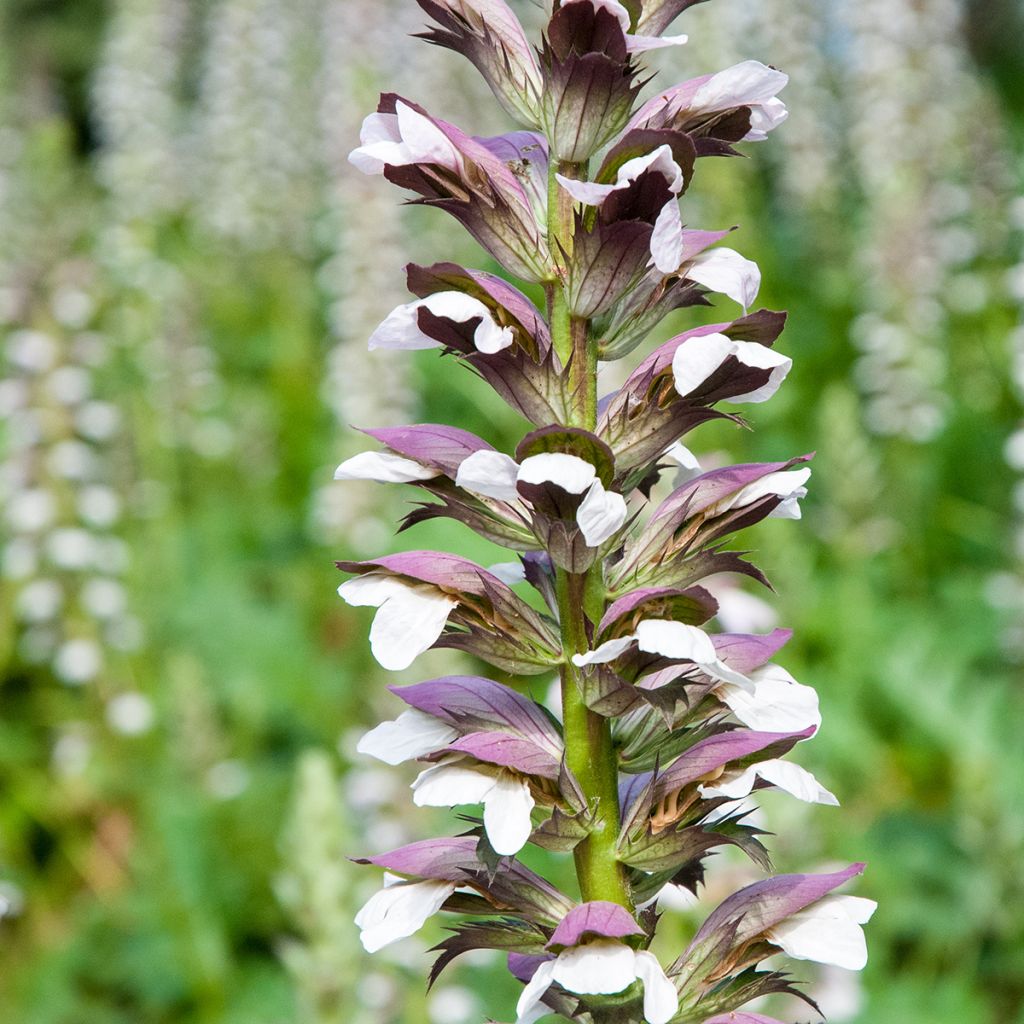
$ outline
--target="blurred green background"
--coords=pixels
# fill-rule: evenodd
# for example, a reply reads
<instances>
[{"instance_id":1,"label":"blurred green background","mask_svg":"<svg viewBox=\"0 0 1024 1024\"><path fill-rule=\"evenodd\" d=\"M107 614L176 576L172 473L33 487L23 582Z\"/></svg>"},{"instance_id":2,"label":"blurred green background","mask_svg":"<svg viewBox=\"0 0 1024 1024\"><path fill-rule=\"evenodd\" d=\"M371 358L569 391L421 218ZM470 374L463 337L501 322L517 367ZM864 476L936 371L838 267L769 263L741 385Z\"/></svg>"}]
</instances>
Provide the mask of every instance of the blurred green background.
<instances>
[{"instance_id":1,"label":"blurred green background","mask_svg":"<svg viewBox=\"0 0 1024 1024\"><path fill-rule=\"evenodd\" d=\"M449 223L407 208L384 182L358 179L344 161L379 87L398 88L473 131L503 131L501 115L459 59L408 38L423 22L411 0L4 0L0 57L0 1020L30 1024L283 1024L464 1023L511 1011L516 987L492 957L469 958L424 996L425 950L438 928L367 960L350 918L378 881L344 859L452 827L450 818L410 808L402 775L353 756L361 729L398 711L365 647L367 618L340 607L332 558L435 545L495 562L501 554L452 525L428 524L395 539L403 495L330 480L336 462L365 446L349 425L448 420L510 446L524 428L481 384L432 354L367 356L365 337L404 295L400 267L409 259L484 259ZM880 900L864 977L803 971L834 1020L869 1024L1019 1024L1024 1021L1024 258L1024 12L1011 0L714 0L687 13L688 47L660 56L670 82L753 56L789 71L791 120L743 161L703 161L683 209L693 227L742 226L732 244L762 264L762 303L792 313L783 344L797 365L778 398L751 411L754 433L704 427L687 442L709 462L819 452L803 524L770 523L748 539L775 584L777 621L798 630L782 661L821 694L826 725L804 760L843 800L843 810L769 805L780 870L870 860L861 893ZM468 665L438 652L422 658L409 679ZM768 609L747 609L757 630L772 625ZM743 881L745 868L728 862L722 878Z\"/></svg>"}]
</instances>

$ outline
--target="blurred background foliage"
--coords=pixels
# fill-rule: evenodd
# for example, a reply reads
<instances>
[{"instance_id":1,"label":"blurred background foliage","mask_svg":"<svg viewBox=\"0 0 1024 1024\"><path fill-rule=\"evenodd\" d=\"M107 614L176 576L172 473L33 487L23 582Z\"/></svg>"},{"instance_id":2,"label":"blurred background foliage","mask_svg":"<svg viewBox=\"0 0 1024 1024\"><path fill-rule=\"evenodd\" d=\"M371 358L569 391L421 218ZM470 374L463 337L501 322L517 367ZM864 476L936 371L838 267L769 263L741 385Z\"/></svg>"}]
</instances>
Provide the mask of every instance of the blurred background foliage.
<instances>
[{"instance_id":1,"label":"blurred background foliage","mask_svg":"<svg viewBox=\"0 0 1024 1024\"><path fill-rule=\"evenodd\" d=\"M500 553L451 525L431 523L395 539L400 502L381 488L329 482L334 464L365 445L349 425L449 420L510 446L523 426L476 382L436 356L367 355L366 335L403 296L400 267L408 258L482 260L448 223L406 208L382 182L358 179L344 161L379 87L396 87L471 130L501 131L500 115L459 60L408 38L421 22L412 0L7 0L0 35L0 949L0 1020L42 1024L309 1024L474 1021L513 1003L515 986L493 958L471 958L425 997L423 951L436 929L366 961L350 921L375 884L345 859L429 833L429 813L409 808L401 775L352 757L361 729L396 710L365 647L365 619L339 608L331 559L402 547L443 547L495 562ZM749 539L779 591L773 611L751 602L747 625L797 627L784 663L821 692L826 724L808 764L845 799L842 812L768 805L779 868L794 871L862 857L872 862L861 892L882 902L871 928L872 960L863 978L810 973L832 1020L882 1024L1018 1024L1024 1020L1024 694L1024 181L1020 160L1024 107L1024 11L1011 0L714 0L687 15L691 44L662 60L672 81L754 56L790 72L790 122L745 161L705 161L687 198L693 226L742 225L734 243L764 270L763 303L792 313L784 344L797 366L778 399L753 415L754 433L707 426L688 442L708 460L778 458L817 448L815 485L801 525L770 523ZM440 652L422 658L413 679L458 663ZM680 941L694 920L678 913ZM746 868L722 863L730 882Z\"/></svg>"}]
</instances>

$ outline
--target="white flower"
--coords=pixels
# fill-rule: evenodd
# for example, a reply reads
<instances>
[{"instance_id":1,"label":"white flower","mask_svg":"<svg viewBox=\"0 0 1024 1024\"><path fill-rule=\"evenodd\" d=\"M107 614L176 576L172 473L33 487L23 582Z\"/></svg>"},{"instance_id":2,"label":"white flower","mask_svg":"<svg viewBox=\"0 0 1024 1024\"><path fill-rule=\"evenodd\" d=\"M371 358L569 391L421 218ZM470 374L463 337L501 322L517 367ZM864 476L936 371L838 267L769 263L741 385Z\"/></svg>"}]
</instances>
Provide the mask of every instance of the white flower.
<instances>
[{"instance_id":1,"label":"white flower","mask_svg":"<svg viewBox=\"0 0 1024 1024\"><path fill-rule=\"evenodd\" d=\"M818 783L814 776L798 765L779 759L771 759L746 768L727 771L712 783L700 787L702 794L707 797L724 797L735 800L746 798L752 791L759 778L805 802L838 806L839 802L833 794Z\"/></svg>"},{"instance_id":2,"label":"white flower","mask_svg":"<svg viewBox=\"0 0 1024 1024\"><path fill-rule=\"evenodd\" d=\"M645 1019L651 1024L666 1024L678 1011L678 995L674 985L667 977L656 957L648 951L637 951L614 939L601 938L576 946L568 947L554 959L541 964L521 994L517 1007L517 1024L537 1019L535 1012L550 985L556 982L568 991L578 994L615 994L623 991L637 980L642 981L644 988L643 1010Z\"/></svg>"},{"instance_id":3,"label":"white flower","mask_svg":"<svg viewBox=\"0 0 1024 1024\"><path fill-rule=\"evenodd\" d=\"M807 495L807 491L805 485L811 474L809 466L795 470L781 471L769 474L745 486L703 513L707 519L733 509L745 507L767 496L777 496L783 501L773 511L771 515L778 518L801 519L799 500Z\"/></svg>"},{"instance_id":4,"label":"white flower","mask_svg":"<svg viewBox=\"0 0 1024 1024\"><path fill-rule=\"evenodd\" d=\"M685 277L713 291L726 295L742 306L745 314L756 298L761 284L761 273L756 263L745 258L733 249L721 247L699 253L690 260L685 269Z\"/></svg>"},{"instance_id":5,"label":"white flower","mask_svg":"<svg viewBox=\"0 0 1024 1024\"><path fill-rule=\"evenodd\" d=\"M706 674L712 678L749 688L752 684L747 677L731 669L720 659L708 634L697 627L669 620L648 619L640 621L634 634L606 641L595 650L573 656L572 661L577 667L614 661L635 642L642 652L658 654L667 658L692 661Z\"/></svg>"},{"instance_id":6,"label":"white flower","mask_svg":"<svg viewBox=\"0 0 1024 1024\"><path fill-rule=\"evenodd\" d=\"M818 696L813 687L800 684L781 666L769 664L751 672L749 678L753 688L724 683L715 689L716 695L728 705L737 719L749 728L767 732L799 732L811 727L818 728L821 724Z\"/></svg>"},{"instance_id":7,"label":"white flower","mask_svg":"<svg viewBox=\"0 0 1024 1024\"><path fill-rule=\"evenodd\" d=\"M387 483L405 483L432 479L440 475L438 471L392 452L367 451L358 454L346 460L339 465L334 475L334 480L368 480Z\"/></svg>"},{"instance_id":8,"label":"white flower","mask_svg":"<svg viewBox=\"0 0 1024 1024\"><path fill-rule=\"evenodd\" d=\"M372 896L356 915L355 922L361 932L360 939L366 951L372 953L419 930L430 916L437 912L455 889L455 883L435 880L410 881L386 874L383 888Z\"/></svg>"},{"instance_id":9,"label":"white flower","mask_svg":"<svg viewBox=\"0 0 1024 1024\"><path fill-rule=\"evenodd\" d=\"M475 452L462 461L458 468L455 480L456 485L477 494L507 502L517 501L519 496L516 485L518 479L519 467L515 461L502 453L485 449Z\"/></svg>"},{"instance_id":10,"label":"white flower","mask_svg":"<svg viewBox=\"0 0 1024 1024\"><path fill-rule=\"evenodd\" d=\"M688 338L675 352L672 365L676 390L684 398L699 389L722 365L731 356L745 366L770 370L769 382L754 391L728 398L733 403L746 402L758 403L766 401L774 395L792 367L792 360L770 348L755 342L737 341L719 333Z\"/></svg>"},{"instance_id":11,"label":"white flower","mask_svg":"<svg viewBox=\"0 0 1024 1024\"><path fill-rule=\"evenodd\" d=\"M337 589L339 594L350 606L369 606L379 608L369 632L372 654L383 668L395 671L407 668L417 656L431 647L441 634L451 611L459 603L438 588L425 584L410 584L388 575L371 573L348 580Z\"/></svg>"},{"instance_id":12,"label":"white flower","mask_svg":"<svg viewBox=\"0 0 1024 1024\"><path fill-rule=\"evenodd\" d=\"M829 895L773 927L767 934L767 940L783 949L789 956L852 970L862 970L867 962L867 947L861 926L869 921L877 907L877 902L864 898L845 895Z\"/></svg>"},{"instance_id":13,"label":"white flower","mask_svg":"<svg viewBox=\"0 0 1024 1024\"><path fill-rule=\"evenodd\" d=\"M372 334L368 344L369 349L417 350L440 347L440 343L422 332L418 324L418 311L424 308L436 316L461 323L480 318L480 323L474 332L474 344L479 352L493 354L513 344L515 336L514 328L500 326L494 319L488 307L478 299L458 291L441 291L422 299L396 307Z\"/></svg>"},{"instance_id":14,"label":"white flower","mask_svg":"<svg viewBox=\"0 0 1024 1024\"><path fill-rule=\"evenodd\" d=\"M656 171L663 175L670 191L676 196L680 193L685 183L683 172L674 159L671 148L667 145L662 145L650 153L626 161L619 167L614 185L568 178L560 174L556 176L561 186L576 201L586 205L598 206L612 193L628 188L640 175L648 171Z\"/></svg>"},{"instance_id":15,"label":"white flower","mask_svg":"<svg viewBox=\"0 0 1024 1024\"><path fill-rule=\"evenodd\" d=\"M349 161L363 173L373 175L383 174L386 165L403 166L420 163L439 165L457 173L462 173L462 159L454 145L433 121L402 102L396 102L396 113L372 113L364 120L360 135L361 145L350 153Z\"/></svg>"},{"instance_id":16,"label":"white flower","mask_svg":"<svg viewBox=\"0 0 1024 1024\"><path fill-rule=\"evenodd\" d=\"M365 734L357 744L357 751L374 757L388 764L395 765L407 760L411 760L444 748L458 737L458 731L433 716L414 708L410 708L401 714L396 720L383 722Z\"/></svg>"},{"instance_id":17,"label":"white flower","mask_svg":"<svg viewBox=\"0 0 1024 1024\"><path fill-rule=\"evenodd\" d=\"M743 141L765 141L768 132L782 123L788 117L788 111L777 95L788 82L788 75L749 59L713 75L698 88L690 101L689 106L694 111L722 111L739 106L750 107L751 127Z\"/></svg>"},{"instance_id":18,"label":"white flower","mask_svg":"<svg viewBox=\"0 0 1024 1024\"><path fill-rule=\"evenodd\" d=\"M576 456L566 453L544 453L527 457L520 466L508 456L492 451L477 451L460 464L455 481L457 485L472 492L507 502L519 501L518 484L539 485L551 482L571 494L585 496L576 513L577 522L588 546L597 547L617 532L625 521L628 510L624 498L618 493L606 491L591 464Z\"/></svg>"},{"instance_id":19,"label":"white flower","mask_svg":"<svg viewBox=\"0 0 1024 1024\"><path fill-rule=\"evenodd\" d=\"M534 801L526 780L508 769L472 763L458 757L445 760L423 771L412 784L416 806L454 807L463 804L484 804L484 829L493 849L500 855L514 855L525 845L533 829L531 817Z\"/></svg>"}]
</instances>

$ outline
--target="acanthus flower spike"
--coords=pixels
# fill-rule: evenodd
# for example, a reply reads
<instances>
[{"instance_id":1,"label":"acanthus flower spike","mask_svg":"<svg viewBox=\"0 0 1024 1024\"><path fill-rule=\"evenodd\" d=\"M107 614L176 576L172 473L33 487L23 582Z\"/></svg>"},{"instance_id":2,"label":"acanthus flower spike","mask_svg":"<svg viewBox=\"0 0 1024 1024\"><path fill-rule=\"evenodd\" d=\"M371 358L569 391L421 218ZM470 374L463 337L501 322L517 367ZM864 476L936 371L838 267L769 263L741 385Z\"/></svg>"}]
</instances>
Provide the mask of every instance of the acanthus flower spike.
<instances>
[{"instance_id":1,"label":"acanthus flower spike","mask_svg":"<svg viewBox=\"0 0 1024 1024\"><path fill-rule=\"evenodd\" d=\"M728 539L767 518L799 519L812 457L710 468L690 434L710 419L746 424L734 409L771 400L793 367L780 341L786 314L751 308L761 285L758 266L723 243L730 231L690 227L684 218L687 190L704 155L734 155L740 142L761 141L785 119L784 74L755 60L675 85L637 106L644 51L685 41L662 33L697 0L555 0L540 47L533 49L505 0L418 0L433 23L424 37L471 60L521 130L475 139L405 98L387 94L366 121L352 161L455 216L506 271L544 292L543 308L502 276L445 262L406 268L411 300L386 314L368 344L394 350L438 349L487 385L531 426L514 448L443 423L364 430L379 446L343 461L335 477L404 484L426 497L402 521L403 530L439 516L453 519L517 556L486 568L453 554L418 550L337 566L351 576L338 589L345 602L375 609L369 641L380 666L404 671L427 649L451 648L494 666L497 678L458 674L391 688L405 709L365 733L356 749L389 764L419 762L411 799L416 806L458 808L464 834L418 842L363 861L385 871L384 885L356 916L364 947L373 951L451 917L428 983L461 954L476 949L501 950L522 987L516 1024L530 1024L551 1011L580 1024L779 1024L742 1006L764 994L801 994L781 972L756 967L779 953L854 970L864 966L872 900L835 891L864 866L829 875L773 875L764 836L749 816L764 789L811 803L837 805L837 797L789 757L822 726L818 694L775 661L792 633L729 615L722 573L769 581ZM740 850L766 878L724 900L667 970L653 953L659 897L677 892L696 903L711 854L724 845ZM694 326L651 349L612 395L597 395L597 363L628 356L674 309L709 306L715 294L737 302L744 315ZM529 844L573 860L572 897L518 860ZM547 709L532 679L558 673L558 699ZM652 505L652 489L664 473L674 482L666 497Z\"/></svg>"}]
</instances>

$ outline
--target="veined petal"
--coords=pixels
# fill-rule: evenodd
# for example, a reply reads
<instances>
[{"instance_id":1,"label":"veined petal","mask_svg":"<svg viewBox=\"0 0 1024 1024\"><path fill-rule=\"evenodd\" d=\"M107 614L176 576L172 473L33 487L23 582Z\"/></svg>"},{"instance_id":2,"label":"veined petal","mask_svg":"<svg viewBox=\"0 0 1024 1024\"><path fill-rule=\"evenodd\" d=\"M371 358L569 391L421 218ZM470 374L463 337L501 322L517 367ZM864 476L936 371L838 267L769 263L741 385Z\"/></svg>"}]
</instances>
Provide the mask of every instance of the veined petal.
<instances>
[{"instance_id":1,"label":"veined petal","mask_svg":"<svg viewBox=\"0 0 1024 1024\"><path fill-rule=\"evenodd\" d=\"M357 745L357 751L374 757L391 765L395 765L447 747L459 735L458 731L436 718L416 709L408 709L395 720L383 722L365 734Z\"/></svg>"},{"instance_id":2,"label":"veined petal","mask_svg":"<svg viewBox=\"0 0 1024 1024\"><path fill-rule=\"evenodd\" d=\"M521 994L517 1004L517 1019L516 1024L531 1024L538 1019L537 1011L541 1006L541 999L552 983L555 964L554 959L543 963L539 966ZM541 1016L548 1011L545 1009Z\"/></svg>"},{"instance_id":3,"label":"veined petal","mask_svg":"<svg viewBox=\"0 0 1024 1024\"><path fill-rule=\"evenodd\" d=\"M459 465L455 481L456 485L474 493L507 502L515 501L519 497L516 485L520 467L512 458L500 452L488 450L481 450L472 454Z\"/></svg>"},{"instance_id":4,"label":"veined petal","mask_svg":"<svg viewBox=\"0 0 1024 1024\"><path fill-rule=\"evenodd\" d=\"M367 952L373 953L391 943L411 935L418 931L430 916L437 912L448 897L454 892L455 884L450 882L428 880L424 881L403 881L386 886L371 897L356 915L355 922L361 932L361 941Z\"/></svg>"},{"instance_id":5,"label":"veined petal","mask_svg":"<svg viewBox=\"0 0 1024 1024\"><path fill-rule=\"evenodd\" d=\"M592 484L596 476L595 468L580 457L565 453L556 452L537 454L524 459L518 470L518 482L536 485L548 483L554 484L571 494L583 494Z\"/></svg>"},{"instance_id":6,"label":"veined petal","mask_svg":"<svg viewBox=\"0 0 1024 1024\"><path fill-rule=\"evenodd\" d=\"M528 785L524 780L507 771L501 771L494 782L493 787L484 799L484 825L487 836L495 852L501 855L515 855L526 844L533 829L531 813L535 804Z\"/></svg>"},{"instance_id":7,"label":"veined petal","mask_svg":"<svg viewBox=\"0 0 1024 1024\"><path fill-rule=\"evenodd\" d=\"M657 958L648 951L636 951L635 956L635 976L642 981L644 986L643 1010L645 1019L651 1024L666 1024L678 1012L678 994L674 985L667 977Z\"/></svg>"},{"instance_id":8,"label":"veined petal","mask_svg":"<svg viewBox=\"0 0 1024 1024\"><path fill-rule=\"evenodd\" d=\"M699 389L735 351L735 342L719 332L691 338L679 346L673 357L672 364L673 374L676 390L682 397L686 397Z\"/></svg>"},{"instance_id":9,"label":"veined petal","mask_svg":"<svg viewBox=\"0 0 1024 1024\"><path fill-rule=\"evenodd\" d=\"M618 493L606 491L600 480L595 478L577 512L577 521L586 543L590 547L598 547L616 533L622 526L625 521L628 511L625 499Z\"/></svg>"},{"instance_id":10,"label":"veined petal","mask_svg":"<svg viewBox=\"0 0 1024 1024\"><path fill-rule=\"evenodd\" d=\"M717 248L699 254L693 258L685 272L687 278L713 291L726 295L741 305L745 314L757 297L761 281L761 273L756 263L745 258L734 250L727 248Z\"/></svg>"},{"instance_id":11,"label":"veined petal","mask_svg":"<svg viewBox=\"0 0 1024 1024\"><path fill-rule=\"evenodd\" d=\"M339 465L334 475L334 480L369 480L388 483L406 483L432 479L440 475L436 470L394 453L368 451L357 454Z\"/></svg>"},{"instance_id":12,"label":"veined petal","mask_svg":"<svg viewBox=\"0 0 1024 1024\"><path fill-rule=\"evenodd\" d=\"M461 758L437 764L421 772L412 784L414 803L418 806L453 807L458 805L483 803L494 788L496 781L494 777L467 765Z\"/></svg>"},{"instance_id":13,"label":"veined petal","mask_svg":"<svg viewBox=\"0 0 1024 1024\"><path fill-rule=\"evenodd\" d=\"M796 682L790 674L777 665L770 664L751 673L749 677L753 684L753 690L726 683L718 687L715 692L729 707L740 722L757 731L772 732L797 732L821 725L818 696L814 688Z\"/></svg>"},{"instance_id":14,"label":"veined petal","mask_svg":"<svg viewBox=\"0 0 1024 1024\"><path fill-rule=\"evenodd\" d=\"M610 939L598 939L580 945L567 948L555 960L553 979L569 991L579 994L614 994L622 991L636 980L635 960L634 951L622 942Z\"/></svg>"},{"instance_id":15,"label":"veined petal","mask_svg":"<svg viewBox=\"0 0 1024 1024\"><path fill-rule=\"evenodd\" d=\"M394 145L401 143L397 117L393 114L373 112L364 119L360 134L361 145L352 151L348 160L364 174L373 175L383 174L386 163L385 157L394 153Z\"/></svg>"},{"instance_id":16,"label":"veined petal","mask_svg":"<svg viewBox=\"0 0 1024 1024\"><path fill-rule=\"evenodd\" d=\"M851 970L861 970L867 964L867 947L861 926L869 920L878 906L874 901L855 896L837 895L828 896L776 925L766 933L768 940L796 959L810 960Z\"/></svg>"},{"instance_id":17,"label":"veined petal","mask_svg":"<svg viewBox=\"0 0 1024 1024\"><path fill-rule=\"evenodd\" d=\"M582 667L593 664L605 664L615 660L637 641L635 636L627 636L620 638L612 639L602 644L595 650L583 653L579 653L572 656L572 661L575 666Z\"/></svg>"}]
</instances>

